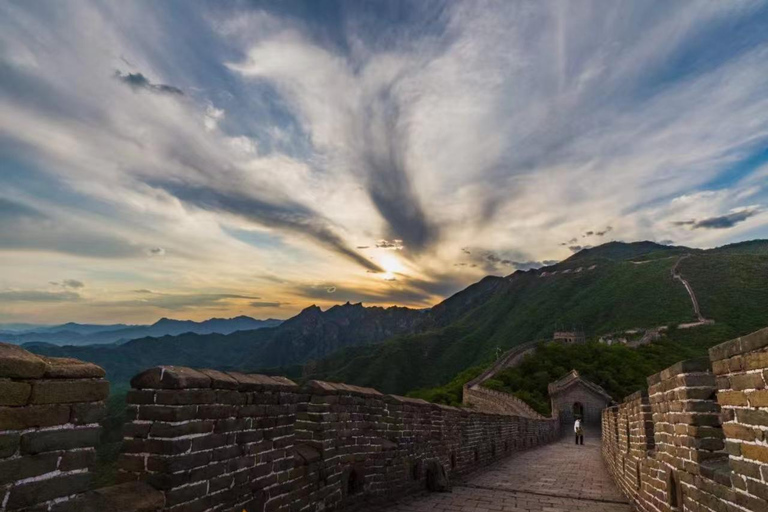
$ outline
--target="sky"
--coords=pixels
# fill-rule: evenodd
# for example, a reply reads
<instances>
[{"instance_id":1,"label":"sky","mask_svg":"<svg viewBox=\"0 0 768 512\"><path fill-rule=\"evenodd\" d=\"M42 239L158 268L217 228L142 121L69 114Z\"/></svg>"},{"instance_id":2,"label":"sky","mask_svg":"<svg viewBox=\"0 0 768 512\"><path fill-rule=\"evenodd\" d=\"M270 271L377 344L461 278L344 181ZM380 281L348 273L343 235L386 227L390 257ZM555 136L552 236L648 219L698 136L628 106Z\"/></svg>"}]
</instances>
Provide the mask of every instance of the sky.
<instances>
[{"instance_id":1,"label":"sky","mask_svg":"<svg viewBox=\"0 0 768 512\"><path fill-rule=\"evenodd\" d=\"M768 235L768 2L668 1L328 1L19 1L0 2L0 322L148 323L163 317L198 320L239 315L286 318L309 306L362 301L365 305L428 307L487 274L506 275L559 261L583 248L614 240L646 240L705 248Z\"/></svg>"}]
</instances>

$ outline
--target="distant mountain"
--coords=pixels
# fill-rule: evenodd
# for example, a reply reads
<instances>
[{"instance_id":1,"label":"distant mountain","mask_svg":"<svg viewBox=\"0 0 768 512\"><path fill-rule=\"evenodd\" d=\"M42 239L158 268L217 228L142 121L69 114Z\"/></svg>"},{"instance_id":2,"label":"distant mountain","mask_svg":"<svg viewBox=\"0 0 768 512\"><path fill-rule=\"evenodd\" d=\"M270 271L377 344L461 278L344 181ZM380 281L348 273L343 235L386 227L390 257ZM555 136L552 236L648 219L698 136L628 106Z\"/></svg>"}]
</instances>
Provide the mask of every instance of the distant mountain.
<instances>
[{"instance_id":1,"label":"distant mountain","mask_svg":"<svg viewBox=\"0 0 768 512\"><path fill-rule=\"evenodd\" d=\"M325 357L345 347L372 344L400 335L414 332L427 325L428 315L426 311L400 307L364 307L360 304L347 303L322 311L318 306L310 306L294 317L277 326L253 330L242 330L227 334L206 334L188 333L180 335L134 339L121 345L58 346L36 343L23 345L31 351L52 356L75 357L102 365L108 372L110 380L125 381L143 369L156 365L180 365L222 368L265 368L291 365ZM162 327L172 321L158 321Z\"/></svg>"},{"instance_id":2,"label":"distant mountain","mask_svg":"<svg viewBox=\"0 0 768 512\"><path fill-rule=\"evenodd\" d=\"M122 324L102 325L70 323L22 332L0 332L0 336L5 341L18 344L34 342L40 342L58 345L83 345L121 343L134 339L151 336L177 335L186 333L209 334L228 334L242 330L251 330L277 326L282 321L273 319L259 320L246 316L239 316L231 319L214 318L200 322L163 318L151 325L129 325Z\"/></svg>"},{"instance_id":3,"label":"distant mountain","mask_svg":"<svg viewBox=\"0 0 768 512\"><path fill-rule=\"evenodd\" d=\"M381 391L403 393L418 387L441 385L469 367L492 360L496 352L527 341L549 338L560 325L579 325L590 336L620 330L678 324L695 321L691 300L682 284L672 277L671 270L683 254L691 255L680 261L678 270L692 284L705 317L714 319L724 332L750 332L768 324L768 241L756 241L708 250L666 246L649 242L627 243L613 242L579 252L558 264L537 270L519 271L505 277L488 276L427 310L372 307L346 303L323 311L314 305L276 327L222 334L193 334L135 339L122 345L78 347L58 347L36 344L30 350L51 356L70 356L104 365L113 381L125 381L143 369L155 365L181 365L253 371L267 368L288 367L315 361L311 368L315 377L375 387Z\"/></svg>"},{"instance_id":4,"label":"distant mountain","mask_svg":"<svg viewBox=\"0 0 768 512\"><path fill-rule=\"evenodd\" d=\"M549 339L559 326L579 325L591 337L608 332L694 322L693 306L682 284L671 277L671 270L682 254L691 254L680 262L678 270L694 289L704 317L715 320L716 339L703 331L691 330L691 338L702 332L701 348L768 326L768 240L758 240L707 250L663 246L652 242L628 243L614 242L582 251L558 264L543 269L514 273L500 282L496 279L486 281L493 290L466 311L457 311L452 322L443 327L392 339L373 347L346 349L315 365L313 377L373 387L381 391L402 394L414 389L445 384L466 368L492 361L496 352L535 339ZM457 294L463 294L480 285L482 281Z\"/></svg>"}]
</instances>

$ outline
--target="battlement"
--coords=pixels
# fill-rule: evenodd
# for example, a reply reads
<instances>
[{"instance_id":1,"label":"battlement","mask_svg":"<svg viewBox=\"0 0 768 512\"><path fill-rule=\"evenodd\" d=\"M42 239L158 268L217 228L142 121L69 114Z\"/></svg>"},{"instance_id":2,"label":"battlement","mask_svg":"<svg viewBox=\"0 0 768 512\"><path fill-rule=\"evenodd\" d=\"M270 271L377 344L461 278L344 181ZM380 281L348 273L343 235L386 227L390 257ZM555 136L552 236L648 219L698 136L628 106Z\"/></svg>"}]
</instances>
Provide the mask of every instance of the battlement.
<instances>
[{"instance_id":1,"label":"battlement","mask_svg":"<svg viewBox=\"0 0 768 512\"><path fill-rule=\"evenodd\" d=\"M619 405L605 410L603 414L603 455L610 472L623 492L632 500L639 511L695 511L744 510L756 512L766 510L768 498L768 409L768 328L710 349L709 359L684 361L648 378L649 391L632 394Z\"/></svg>"},{"instance_id":2,"label":"battlement","mask_svg":"<svg viewBox=\"0 0 768 512\"><path fill-rule=\"evenodd\" d=\"M364 503L385 502L410 493L446 489L451 479L474 471L519 450L547 443L560 437L557 420L527 418L508 414L488 414L433 404L421 400L380 393L374 389L312 380L302 387L285 378L179 367L156 367L135 376L127 400L128 415L118 473L120 485L90 491L94 458L108 387L102 368L78 361L41 358L13 345L0 345L0 511L92 512L111 510L126 512L184 512L217 510L238 512L339 510Z\"/></svg>"}]
</instances>

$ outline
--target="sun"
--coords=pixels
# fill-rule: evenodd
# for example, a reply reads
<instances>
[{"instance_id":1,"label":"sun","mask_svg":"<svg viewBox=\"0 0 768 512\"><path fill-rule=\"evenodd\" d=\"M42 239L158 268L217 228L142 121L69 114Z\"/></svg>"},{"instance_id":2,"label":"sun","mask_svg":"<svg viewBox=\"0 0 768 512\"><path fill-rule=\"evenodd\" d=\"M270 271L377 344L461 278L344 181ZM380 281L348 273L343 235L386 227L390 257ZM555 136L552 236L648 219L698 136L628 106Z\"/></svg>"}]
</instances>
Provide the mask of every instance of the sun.
<instances>
[{"instance_id":1,"label":"sun","mask_svg":"<svg viewBox=\"0 0 768 512\"><path fill-rule=\"evenodd\" d=\"M404 268L400 260L395 256L391 254L384 254L379 259L380 265L385 272L381 275L383 279L389 281L395 280L395 274L400 273L404 270Z\"/></svg>"}]
</instances>

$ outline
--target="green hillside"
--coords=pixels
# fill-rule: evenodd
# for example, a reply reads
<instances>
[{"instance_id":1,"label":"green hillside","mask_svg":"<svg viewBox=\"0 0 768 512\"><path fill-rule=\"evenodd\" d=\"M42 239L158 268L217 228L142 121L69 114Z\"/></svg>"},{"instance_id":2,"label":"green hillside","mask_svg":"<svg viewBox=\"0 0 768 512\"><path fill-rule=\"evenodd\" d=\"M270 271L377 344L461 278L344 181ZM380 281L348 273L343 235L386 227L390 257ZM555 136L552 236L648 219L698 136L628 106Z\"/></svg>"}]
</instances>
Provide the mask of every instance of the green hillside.
<instances>
[{"instance_id":1,"label":"green hillside","mask_svg":"<svg viewBox=\"0 0 768 512\"><path fill-rule=\"evenodd\" d=\"M605 352L606 362L595 353L591 357L603 362L610 374L594 379L619 397L642 386L647 375L683 358L704 355L709 346L768 325L768 253L761 254L759 247L768 246L765 241L708 251L694 251L645 243L630 250L612 243L590 250L589 263L598 262L596 269L562 274L562 268L576 269L585 258L572 258L546 270L561 270L558 274L540 277L537 271L515 273L507 279L507 284L490 299L445 328L392 339L379 346L342 351L319 363L316 377L375 387L385 392L402 393L422 389L421 396L448 392L444 387L429 391L423 389L450 383L463 370L491 362L498 347L506 349L530 340L550 338L555 328L577 326L593 338L611 331L679 324L694 321L691 302L683 286L671 277L670 271L681 254L693 253L680 264L680 271L691 283L699 299L704 316L718 321L716 326L671 333L665 341L637 351L620 347ZM560 377L568 365L554 360L555 354L569 360L569 353L543 353L543 359L531 365L551 368L521 391L546 393L546 382ZM627 373L622 366L609 363L624 351L635 353L623 359L636 362L637 373ZM619 384L610 383L609 375ZM597 352L610 347L596 347Z\"/></svg>"}]
</instances>

